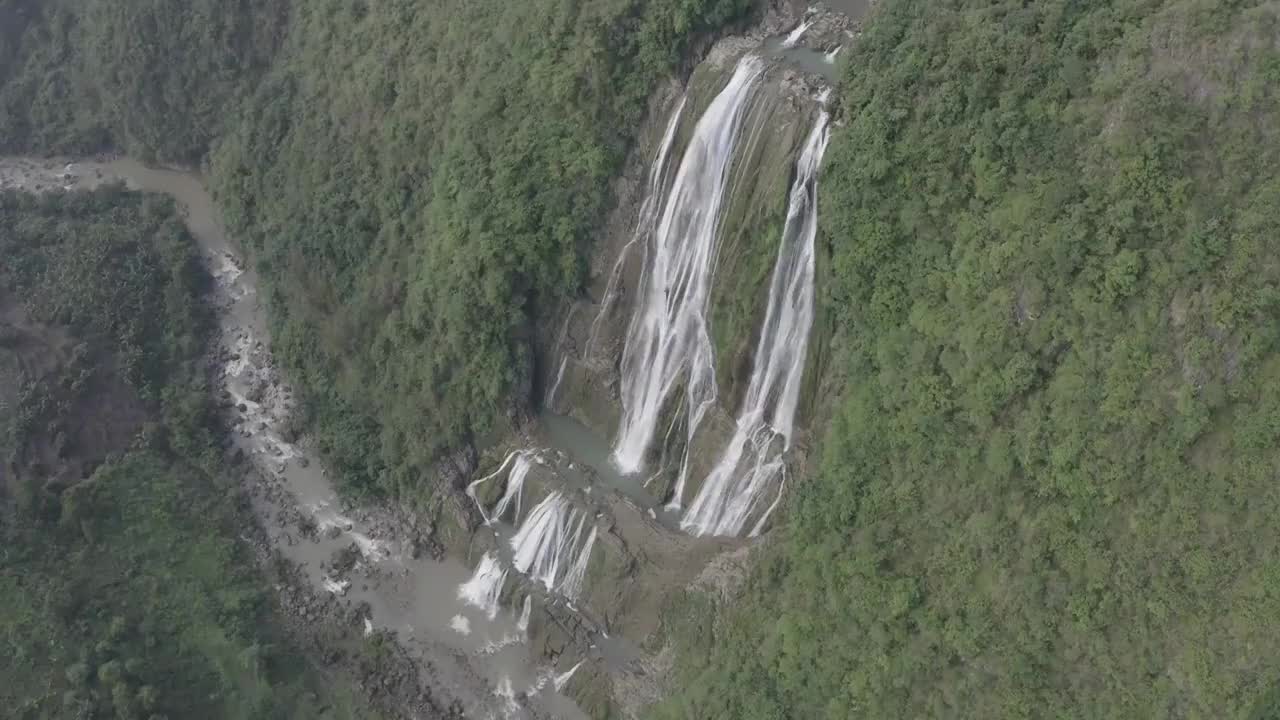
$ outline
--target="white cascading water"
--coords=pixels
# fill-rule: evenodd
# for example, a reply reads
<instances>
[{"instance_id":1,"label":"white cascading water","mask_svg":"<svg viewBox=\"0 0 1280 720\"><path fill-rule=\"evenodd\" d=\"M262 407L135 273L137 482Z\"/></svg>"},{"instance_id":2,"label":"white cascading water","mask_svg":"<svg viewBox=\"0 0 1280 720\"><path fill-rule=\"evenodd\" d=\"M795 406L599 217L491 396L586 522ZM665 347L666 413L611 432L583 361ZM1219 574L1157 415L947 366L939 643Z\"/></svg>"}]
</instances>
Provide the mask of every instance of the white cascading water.
<instances>
[{"instance_id":1,"label":"white cascading water","mask_svg":"<svg viewBox=\"0 0 1280 720\"><path fill-rule=\"evenodd\" d=\"M577 553L576 558L559 586L559 593L571 599L576 599L581 593L591 557L591 552L597 537L597 528L593 525L581 550Z\"/></svg>"},{"instance_id":2,"label":"white cascading water","mask_svg":"<svg viewBox=\"0 0 1280 720\"><path fill-rule=\"evenodd\" d=\"M532 610L532 595L526 595L523 602L522 610L516 621L516 628L514 632L508 631L499 639L488 642L478 651L483 654L494 654L500 652L506 648L525 643L528 639L528 628L531 620Z\"/></svg>"},{"instance_id":3,"label":"white cascading water","mask_svg":"<svg viewBox=\"0 0 1280 720\"><path fill-rule=\"evenodd\" d=\"M697 123L667 197L642 276L640 296L629 328L622 360L622 415L612 457L621 471L628 474L640 471L665 401L680 379L685 377L687 430L690 441L716 394L712 345L705 318L710 294L720 220L732 160L741 125L764 68L762 59L750 55L740 60L732 76ZM679 483L683 483L684 462Z\"/></svg>"},{"instance_id":4,"label":"white cascading water","mask_svg":"<svg viewBox=\"0 0 1280 720\"><path fill-rule=\"evenodd\" d=\"M543 406L548 408L554 405L560 387L562 383L569 358L568 353L562 350L560 360L555 378L551 385L544 394L543 401ZM564 348L572 323L573 318L577 310L577 305L571 305L561 326L560 331L556 337L555 347Z\"/></svg>"},{"instance_id":5,"label":"white cascading water","mask_svg":"<svg viewBox=\"0 0 1280 720\"><path fill-rule=\"evenodd\" d=\"M813 24L814 20L811 18L805 20L788 34L784 39L781 44L783 48L790 48L795 46L804 34Z\"/></svg>"},{"instance_id":6,"label":"white cascading water","mask_svg":"<svg viewBox=\"0 0 1280 720\"><path fill-rule=\"evenodd\" d=\"M669 153L674 142L680 118L688 97L683 95L670 117L657 154L650 168L646 193L641 205L636 226L631 239L621 249L611 271L599 309L591 325L583 357L588 360L594 356L600 328L617 297L623 269L631 249L637 242L648 237L654 230L660 201L662 197Z\"/></svg>"},{"instance_id":7,"label":"white cascading water","mask_svg":"<svg viewBox=\"0 0 1280 720\"><path fill-rule=\"evenodd\" d=\"M507 718L516 717L520 713L521 705L518 699L511 677L508 675L503 675L499 681L494 691L494 695L500 699L503 704L504 714Z\"/></svg>"},{"instance_id":8,"label":"white cascading water","mask_svg":"<svg viewBox=\"0 0 1280 720\"><path fill-rule=\"evenodd\" d=\"M550 494L533 509L510 542L515 569L541 584L549 591L556 591L573 601L580 594L587 566L597 535L593 520L587 512L574 507L564 495L558 491ZM593 525L583 542L584 530L588 524Z\"/></svg>"},{"instance_id":9,"label":"white cascading water","mask_svg":"<svg viewBox=\"0 0 1280 720\"><path fill-rule=\"evenodd\" d=\"M568 354L562 356L554 381L544 399L544 405L549 407L553 405L564 376L568 360Z\"/></svg>"},{"instance_id":10,"label":"white cascading water","mask_svg":"<svg viewBox=\"0 0 1280 720\"><path fill-rule=\"evenodd\" d=\"M459 587L457 595L460 600L484 612L491 621L496 619L499 609L499 601L508 571L501 563L497 557L490 553L485 553L471 578Z\"/></svg>"},{"instance_id":11,"label":"white cascading water","mask_svg":"<svg viewBox=\"0 0 1280 720\"><path fill-rule=\"evenodd\" d=\"M512 520L513 524L519 521L521 499L525 480L534 464L541 461L540 453L536 450L525 449L511 452L496 471L469 484L465 492L476 504L487 526L502 519L508 508L515 504L515 514ZM478 498L476 490L480 485L496 477L504 471L512 463L503 495L488 512Z\"/></svg>"},{"instance_id":12,"label":"white cascading water","mask_svg":"<svg viewBox=\"0 0 1280 720\"><path fill-rule=\"evenodd\" d=\"M471 631L470 620L466 617L460 614L456 614L451 618L450 625L451 629L463 636L469 635Z\"/></svg>"},{"instance_id":13,"label":"white cascading water","mask_svg":"<svg viewBox=\"0 0 1280 720\"><path fill-rule=\"evenodd\" d=\"M696 535L739 535L770 489L777 485L777 496L752 527L751 534L758 534L781 498L784 468L783 453L792 436L814 310L814 243L817 227L817 173L829 139L828 114L823 110L808 137L797 163L787 214L771 283L766 316L755 354L753 370L733 436L680 523L684 529Z\"/></svg>"},{"instance_id":14,"label":"white cascading water","mask_svg":"<svg viewBox=\"0 0 1280 720\"><path fill-rule=\"evenodd\" d=\"M553 681L553 686L557 692L562 692L575 673L580 668L584 661L581 660L564 673L556 675Z\"/></svg>"}]
</instances>

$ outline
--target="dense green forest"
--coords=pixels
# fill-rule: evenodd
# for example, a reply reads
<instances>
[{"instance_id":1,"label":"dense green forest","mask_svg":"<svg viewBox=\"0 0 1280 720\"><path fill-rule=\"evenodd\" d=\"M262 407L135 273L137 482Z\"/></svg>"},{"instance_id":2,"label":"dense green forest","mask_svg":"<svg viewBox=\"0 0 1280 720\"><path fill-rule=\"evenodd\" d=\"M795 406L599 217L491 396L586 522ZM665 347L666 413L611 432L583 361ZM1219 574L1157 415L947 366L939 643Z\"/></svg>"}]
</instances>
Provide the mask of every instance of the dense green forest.
<instances>
[{"instance_id":1,"label":"dense green forest","mask_svg":"<svg viewBox=\"0 0 1280 720\"><path fill-rule=\"evenodd\" d=\"M813 471L796 488L737 605L722 609L693 594L665 615L680 687L657 717L731 720L868 717L1093 718L1273 718L1280 695L1280 499L1275 481L1280 435L1280 252L1280 6L1257 1L882 0L841 60L838 120L821 182L821 331L837 386ZM743 16L748 0L440 0L427 10L408 2L160 0L0 1L0 150L85 151L113 144L146 158L204 162L233 234L250 245L272 306L276 349L307 396L308 426L350 489L424 497L426 469L449 449L484 436L529 395L534 328L584 283L586 250L653 84L688 60L691 40ZM227 537L230 518L209 472L208 396L190 365L201 330L180 229L167 205L112 192L75 200L3 199L0 277L13 312L62 358L52 368L12 352L32 330L0 336L0 372L45 378L0 399L21 412L0 414L8 504L0 562L0 634L14 651L0 659L0 701L38 718L86 703L146 713L205 707L211 716L273 716L269 696L305 717L308 683L260 633L269 608ZM92 468L66 462L66 447L112 447L120 438L69 434L61 413L106 407L131 430L121 453L92 452Z\"/></svg>"},{"instance_id":2,"label":"dense green forest","mask_svg":"<svg viewBox=\"0 0 1280 720\"><path fill-rule=\"evenodd\" d=\"M751 0L442 1L426 8L414 3L319 0L286 6L266 0L244 0L232 12L209 0L96 0L35 5L23 0L0 0L0 17L40 17L7 34L0 52L15 57L8 79L0 72L0 149L85 151L109 143L145 157L182 161L208 154L211 184L233 235L249 245L268 288L276 351L307 398L307 426L351 490L427 497L426 472L442 452L486 434L505 413L522 413L533 372L532 334L585 280L585 253L608 202L609 179L617 173L655 83L686 60L690 40L746 14Z\"/></svg>"},{"instance_id":3,"label":"dense green forest","mask_svg":"<svg viewBox=\"0 0 1280 720\"><path fill-rule=\"evenodd\" d=\"M230 3L213 0L49 0L0 0L0 152L88 153L113 148L147 160L199 164L213 140L238 118L231 108L249 92L269 64L281 40L289 13L287 0L240 0Z\"/></svg>"},{"instance_id":4,"label":"dense green forest","mask_svg":"<svg viewBox=\"0 0 1280 720\"><path fill-rule=\"evenodd\" d=\"M1115 3L891 0L880 5L843 61L840 119L822 178L822 229L830 270L822 302L835 321L843 391L814 476L799 485L778 542L764 552L741 607L718 620L700 599L670 617L669 635L683 646L682 691L658 716L726 720L869 717L1090 718L1272 718L1280 669L1280 498L1275 481L1280 433L1280 253L1280 7L1276 3L1130 0Z\"/></svg>"},{"instance_id":5,"label":"dense green forest","mask_svg":"<svg viewBox=\"0 0 1280 720\"><path fill-rule=\"evenodd\" d=\"M220 472L212 400L201 364L209 322L200 295L206 282L189 236L171 201L110 188L98 192L41 197L13 192L0 194L0 415L0 676L0 714L14 718L284 718L353 717L362 713L339 683L317 676L277 629L266 585L239 539L245 523Z\"/></svg>"},{"instance_id":6,"label":"dense green forest","mask_svg":"<svg viewBox=\"0 0 1280 720\"><path fill-rule=\"evenodd\" d=\"M748 0L540 0L523 2L448 0L426 12L414 4L320 0L296 8L282 59L248 103L245 121L215 149L211 163L214 192L236 236L247 239L270 285L276 349L308 392L309 424L345 479L361 488L421 497L425 471L441 452L484 435L504 413L522 413L532 388L534 321L551 316L585 281L585 256L609 199L609 180L619 169L654 83L680 63L692 33L720 26L746 9Z\"/></svg>"}]
</instances>

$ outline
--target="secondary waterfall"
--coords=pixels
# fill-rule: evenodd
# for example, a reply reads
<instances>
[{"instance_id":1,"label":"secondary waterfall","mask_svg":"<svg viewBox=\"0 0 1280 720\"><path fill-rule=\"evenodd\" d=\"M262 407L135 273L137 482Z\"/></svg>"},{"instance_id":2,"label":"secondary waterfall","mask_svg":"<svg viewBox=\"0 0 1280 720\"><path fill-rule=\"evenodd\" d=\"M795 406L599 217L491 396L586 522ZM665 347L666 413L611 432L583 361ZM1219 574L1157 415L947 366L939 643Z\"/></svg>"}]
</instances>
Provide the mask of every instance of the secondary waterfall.
<instances>
[{"instance_id":1,"label":"secondary waterfall","mask_svg":"<svg viewBox=\"0 0 1280 720\"><path fill-rule=\"evenodd\" d=\"M790 48L795 46L807 30L812 26L814 21L810 18L805 20L788 34L782 42L782 48Z\"/></svg>"},{"instance_id":2,"label":"secondary waterfall","mask_svg":"<svg viewBox=\"0 0 1280 720\"><path fill-rule=\"evenodd\" d=\"M755 353L753 371L736 424L735 433L682 520L682 528L696 535L739 535L769 490L777 485L776 498L755 522L750 534L758 533L781 498L784 470L783 455L792 435L814 311L814 243L817 226L817 173L828 142L828 114L821 111L798 160L789 198L787 215L772 277L766 316Z\"/></svg>"},{"instance_id":3,"label":"secondary waterfall","mask_svg":"<svg viewBox=\"0 0 1280 720\"><path fill-rule=\"evenodd\" d=\"M499 601L508 571L492 553L485 553L482 558L472 577L460 586L457 594L460 600L485 612L490 620L496 619L499 608Z\"/></svg>"},{"instance_id":4,"label":"secondary waterfall","mask_svg":"<svg viewBox=\"0 0 1280 720\"><path fill-rule=\"evenodd\" d=\"M705 317L710 293L721 213L731 163L742 120L765 67L761 59L749 55L739 62L732 76L697 123L665 203L643 271L639 300L630 324L621 365L623 410L613 456L620 470L627 474L640 471L666 398L683 376L686 390L687 431L690 441L716 393L713 351Z\"/></svg>"},{"instance_id":5,"label":"secondary waterfall","mask_svg":"<svg viewBox=\"0 0 1280 720\"><path fill-rule=\"evenodd\" d=\"M653 231L656 223L658 204L662 198L669 154L674 142L680 119L687 101L687 96L682 96L677 106L671 114L658 151L650 167L646 193L641 205L635 230L631 238L620 251L611 271L599 309L590 328L584 358L591 359L595 350L602 322L607 316L617 296L623 268L633 246L639 241L645 241ZM560 379L558 375L557 386Z\"/></svg>"},{"instance_id":6,"label":"secondary waterfall","mask_svg":"<svg viewBox=\"0 0 1280 720\"><path fill-rule=\"evenodd\" d=\"M583 661L579 661L564 673L556 676L553 681L554 686L557 692L563 691L564 688L568 683L579 668L583 663Z\"/></svg>"},{"instance_id":7,"label":"secondary waterfall","mask_svg":"<svg viewBox=\"0 0 1280 720\"><path fill-rule=\"evenodd\" d=\"M557 592L573 601L580 594L597 534L597 530L589 513L573 506L563 494L557 491L550 494L533 509L510 542L514 554L513 563L516 570L539 582L549 591ZM587 525L591 527L583 541Z\"/></svg>"},{"instance_id":8,"label":"secondary waterfall","mask_svg":"<svg viewBox=\"0 0 1280 720\"><path fill-rule=\"evenodd\" d=\"M502 519L506 511L514 501L515 509L513 524L519 521L520 507L525 479L535 463L542 462L538 451L526 449L511 452L495 472L477 480L468 485L466 493L476 504L486 524L489 525ZM508 475L504 493L491 510L487 512L477 495L476 490L479 486L502 473L514 459L514 463Z\"/></svg>"}]
</instances>

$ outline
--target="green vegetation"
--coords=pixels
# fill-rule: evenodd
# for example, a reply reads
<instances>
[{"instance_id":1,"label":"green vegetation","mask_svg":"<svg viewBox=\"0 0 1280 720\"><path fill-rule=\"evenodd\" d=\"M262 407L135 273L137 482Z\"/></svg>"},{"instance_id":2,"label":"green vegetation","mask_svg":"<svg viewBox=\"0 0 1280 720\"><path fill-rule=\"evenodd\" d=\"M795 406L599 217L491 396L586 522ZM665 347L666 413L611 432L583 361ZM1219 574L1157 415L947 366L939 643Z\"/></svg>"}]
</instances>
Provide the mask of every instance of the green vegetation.
<instances>
[{"instance_id":1,"label":"green vegetation","mask_svg":"<svg viewBox=\"0 0 1280 720\"><path fill-rule=\"evenodd\" d=\"M190 238L170 201L111 188L90 194L39 197L15 193L0 196L0 402L6 402L0 481L0 641L0 703L7 718L305 718L362 716L340 685L319 677L272 626L270 595L237 537L243 532L231 488L219 482L211 397L199 363L208 326L199 295L204 283Z\"/></svg>"},{"instance_id":2,"label":"green vegetation","mask_svg":"<svg viewBox=\"0 0 1280 720\"><path fill-rule=\"evenodd\" d=\"M584 281L585 253L607 204L609 180L619 168L654 82L677 65L692 33L716 27L744 10L746 0L447 1L426 12L411 4L321 0L296 10L282 58L247 106L243 123L217 147L211 162L215 192L236 237L245 238L270 285L276 350L302 385L318 440L343 477L361 489L422 497L425 471L442 452L493 430L504 413L522 413L533 371L531 335L535 320L555 311Z\"/></svg>"},{"instance_id":3,"label":"green vegetation","mask_svg":"<svg viewBox=\"0 0 1280 720\"><path fill-rule=\"evenodd\" d=\"M200 297L204 281L193 243L170 200L128 193L117 186L93 193L41 197L13 192L0 195L0 254L6 261L0 269L0 319L3 323L1 349L17 372L0 378L8 388L19 387L7 439L19 494L27 511L56 515L57 495L42 491L42 484L71 458L91 458L94 463L132 441L131 433L144 430L197 466L212 468L217 460L211 397L199 363L209 322ZM163 423L148 422L156 409L162 412ZM63 487L83 478L60 478Z\"/></svg>"},{"instance_id":4,"label":"green vegetation","mask_svg":"<svg viewBox=\"0 0 1280 720\"><path fill-rule=\"evenodd\" d=\"M1280 671L1280 499L1274 484L1280 424L1280 272L1275 245L1280 219L1280 18L1275 4L1132 0L1106 4L894 0L880 6L843 62L842 110L823 178L824 308L839 329L830 362L845 386L814 477L799 485L779 541L764 553L741 606L683 642L682 689L656 716L713 719L889 717L1063 718L1272 717Z\"/></svg>"},{"instance_id":5,"label":"green vegetation","mask_svg":"<svg viewBox=\"0 0 1280 720\"><path fill-rule=\"evenodd\" d=\"M744 15L751 0L538 0L522 3L449 0L432 6L340 0L242 2L232 10L210 1L146 0L33 3L28 0L0 0L0 57L15 59L0 66L0 151L85 152L112 145L144 158L185 161L207 157L213 189L234 235L251 248L272 307L276 350L308 400L306 424L350 490L428 497L423 477L441 454L492 430L504 414L523 413L533 372L532 328L581 288L593 232L607 207L609 180L619 169L654 83L681 64L691 39Z\"/></svg>"},{"instance_id":6,"label":"green vegetation","mask_svg":"<svg viewBox=\"0 0 1280 720\"><path fill-rule=\"evenodd\" d=\"M32 0L0 0L0 152L89 153L112 147L144 159L186 163L198 162L227 124L238 119L230 110L249 91L275 54L288 13L286 0L244 0L230 4L213 0L98 0L37 2Z\"/></svg>"},{"instance_id":7,"label":"green vegetation","mask_svg":"<svg viewBox=\"0 0 1280 720\"><path fill-rule=\"evenodd\" d=\"M692 594L668 609L665 632L679 647L680 694L655 710L658 717L739 720L864 717L1096 718L1271 717L1280 703L1280 499L1274 481L1280 427L1280 268L1274 243L1280 220L1280 13L1274 4L1204 0L1122 0L1114 3L886 0L842 59L841 110L822 182L821 358L842 394L816 398L815 418L830 416L815 476L798 484L776 542L765 549L740 605L723 615ZM532 329L581 287L585 255L652 85L681 62L691 38L741 16L747 0L442 0L433 6L352 0L241 3L228 12L208 0L0 1L0 149L83 150L114 144L145 157L206 160L231 230L248 244L266 283L277 350L306 394L309 426L350 489L422 498L430 464L524 410L532 369ZM0 398L6 490L14 508L0 559L0 632L7 644L0 701L35 717L88 703L120 714L205 709L213 716L307 716L307 682L261 635L269 608L228 539L232 520L211 477L208 396L192 364L202 323L190 299L198 283L170 207L115 191L78 199L3 199L0 307L19 318L0 340L0 378L22 379ZM721 307L720 347L744 333L751 301ZM128 433L75 434L67 414ZM765 274L754 256L739 268L744 279Z\"/></svg>"}]
</instances>

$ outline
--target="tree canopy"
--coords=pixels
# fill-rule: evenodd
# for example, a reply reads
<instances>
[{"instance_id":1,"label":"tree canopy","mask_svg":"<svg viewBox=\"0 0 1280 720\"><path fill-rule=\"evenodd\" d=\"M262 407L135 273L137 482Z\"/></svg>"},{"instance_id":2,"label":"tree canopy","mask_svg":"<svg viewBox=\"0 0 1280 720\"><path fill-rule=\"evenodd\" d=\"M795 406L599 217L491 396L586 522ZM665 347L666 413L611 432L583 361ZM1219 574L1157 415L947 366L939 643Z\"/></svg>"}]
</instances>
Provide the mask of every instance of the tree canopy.
<instances>
[{"instance_id":1,"label":"tree canopy","mask_svg":"<svg viewBox=\"0 0 1280 720\"><path fill-rule=\"evenodd\" d=\"M680 64L692 35L724 24L747 9L745 0L537 0L530 2L441 2L429 12L412 3L358 3L324 0L296 8L282 58L248 102L242 122L216 147L211 160L213 187L234 233L249 242L270 289L275 346L307 393L311 426L329 457L356 487L421 497L427 467L444 451L482 436L528 401L534 361L531 338L536 322L549 316L585 282L585 259L609 200L609 179L619 170L655 82Z\"/></svg>"},{"instance_id":2,"label":"tree canopy","mask_svg":"<svg viewBox=\"0 0 1280 720\"><path fill-rule=\"evenodd\" d=\"M843 385L815 472L798 485L778 541L762 557L741 605L718 621L684 625L681 691L657 716L732 720L868 717L1093 718L1246 717L1280 680L1280 547L1275 473L1280 422L1280 348L1277 344L1280 89L1279 10L1274 3L1147 0L1101 4L897 0L880 5L842 61L841 110L822 178L823 306L837 329L832 363Z\"/></svg>"},{"instance_id":3,"label":"tree canopy","mask_svg":"<svg viewBox=\"0 0 1280 720\"><path fill-rule=\"evenodd\" d=\"M376 718L343 684L320 676L283 633L265 580L240 540L247 522L227 481L202 361L210 322L201 296L206 280L190 238L172 201L109 188L95 192L40 196L0 192L0 366L0 614L0 705L15 719L90 717L139 718Z\"/></svg>"}]
</instances>

